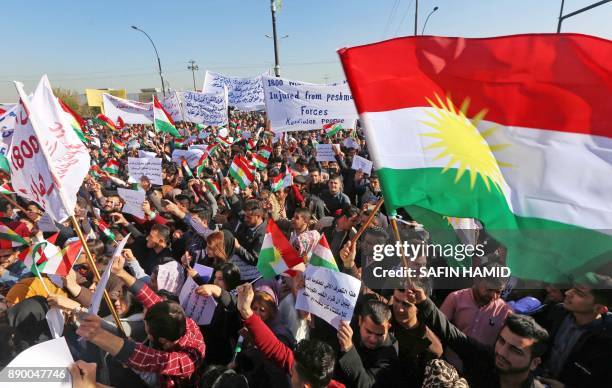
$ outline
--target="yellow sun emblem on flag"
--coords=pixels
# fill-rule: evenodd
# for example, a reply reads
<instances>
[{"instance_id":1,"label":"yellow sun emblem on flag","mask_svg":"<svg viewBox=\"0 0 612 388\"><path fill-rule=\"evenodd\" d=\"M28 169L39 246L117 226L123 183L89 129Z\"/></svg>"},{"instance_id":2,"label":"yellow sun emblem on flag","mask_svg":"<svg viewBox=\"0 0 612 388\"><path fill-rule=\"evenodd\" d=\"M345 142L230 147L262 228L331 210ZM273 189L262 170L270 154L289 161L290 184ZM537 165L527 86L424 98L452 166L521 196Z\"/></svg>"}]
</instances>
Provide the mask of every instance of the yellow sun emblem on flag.
<instances>
[{"instance_id":1,"label":"yellow sun emblem on flag","mask_svg":"<svg viewBox=\"0 0 612 388\"><path fill-rule=\"evenodd\" d=\"M424 149L442 149L434 160L450 157L442 172L443 174L458 164L455 184L459 181L468 169L470 174L470 188L474 188L478 175L481 177L489 192L491 183L499 190L504 182L504 178L500 170L500 166L510 167L510 165L496 160L493 152L506 148L509 144L489 145L486 140L500 127L494 126L480 132L478 126L488 111L484 108L471 119L466 117L470 102L469 98L465 99L458 110L449 97L446 98L446 103L435 93L437 104L426 98L429 104L435 109L435 113L430 111L425 112L433 121L421 122L437 131L421 134L439 140Z\"/></svg>"}]
</instances>

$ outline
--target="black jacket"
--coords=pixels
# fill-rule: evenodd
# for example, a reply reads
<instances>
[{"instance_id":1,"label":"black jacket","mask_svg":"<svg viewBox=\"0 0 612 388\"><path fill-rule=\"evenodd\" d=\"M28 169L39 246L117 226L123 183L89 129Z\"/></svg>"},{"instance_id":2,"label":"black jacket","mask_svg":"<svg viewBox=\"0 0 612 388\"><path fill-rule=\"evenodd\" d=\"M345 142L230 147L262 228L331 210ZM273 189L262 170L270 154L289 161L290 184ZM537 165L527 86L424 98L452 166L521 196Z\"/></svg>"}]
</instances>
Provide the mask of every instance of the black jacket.
<instances>
[{"instance_id":1,"label":"black jacket","mask_svg":"<svg viewBox=\"0 0 612 388\"><path fill-rule=\"evenodd\" d=\"M431 300L427 300L418 305L420 321L427 325L440 339L444 346L448 346L452 348L462 360L464 369L463 374L467 380L471 388L495 388L499 387L499 375L496 371L494 349L492 347L484 345L473 339L468 337L449 321L446 317L435 305ZM545 386L530 375L526 381L522 384L522 388L541 388Z\"/></svg>"},{"instance_id":2,"label":"black jacket","mask_svg":"<svg viewBox=\"0 0 612 388\"><path fill-rule=\"evenodd\" d=\"M568 387L601 387L612 382L612 313L607 313L595 326L582 334L570 352L557 379ZM547 316L539 321L549 332L552 344L565 318L571 314L560 304L551 308ZM545 361L551 356L550 352L545 357Z\"/></svg>"},{"instance_id":3,"label":"black jacket","mask_svg":"<svg viewBox=\"0 0 612 388\"><path fill-rule=\"evenodd\" d=\"M376 387L388 387L397 382L398 362L397 340L390 333L381 346L375 349L368 349L362 345L357 329L353 337L353 347L346 352L339 354L338 365L338 380L346 384L347 387L363 388Z\"/></svg>"},{"instance_id":4,"label":"black jacket","mask_svg":"<svg viewBox=\"0 0 612 388\"><path fill-rule=\"evenodd\" d=\"M237 239L241 247L234 251L242 260L251 265L256 265L258 260L259 253L265 236L267 226L267 222L265 221L258 226L252 229L244 223L240 224L235 234L235 238Z\"/></svg>"}]
</instances>

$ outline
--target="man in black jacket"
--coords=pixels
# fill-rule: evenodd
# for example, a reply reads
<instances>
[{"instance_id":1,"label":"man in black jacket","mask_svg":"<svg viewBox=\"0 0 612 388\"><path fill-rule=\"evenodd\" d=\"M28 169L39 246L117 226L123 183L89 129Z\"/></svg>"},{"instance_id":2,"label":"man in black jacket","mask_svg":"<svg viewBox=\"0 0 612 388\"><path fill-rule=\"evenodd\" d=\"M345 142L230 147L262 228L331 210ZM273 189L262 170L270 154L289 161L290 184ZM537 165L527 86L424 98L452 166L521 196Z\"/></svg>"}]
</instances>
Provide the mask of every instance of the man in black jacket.
<instances>
[{"instance_id":1,"label":"man in black jacket","mask_svg":"<svg viewBox=\"0 0 612 388\"><path fill-rule=\"evenodd\" d=\"M445 316L425 294L423 290L416 287L412 289L415 304L418 306L420 318L440 339L445 346L452 347L462 360L464 369L463 373L471 388L512 388L541 388L546 387L534 377L534 370L540 365L543 355L547 349L549 337L547 331L537 324L532 317L516 314L510 315L500 333L494 347L484 345L468 337L449 321Z\"/></svg>"},{"instance_id":2,"label":"man in black jacket","mask_svg":"<svg viewBox=\"0 0 612 388\"><path fill-rule=\"evenodd\" d=\"M253 266L257 264L259 253L265 236L267 224L264 220L264 210L258 200L247 200L244 205L244 221L239 225L235 235L235 253L246 263Z\"/></svg>"},{"instance_id":3,"label":"man in black jacket","mask_svg":"<svg viewBox=\"0 0 612 388\"><path fill-rule=\"evenodd\" d=\"M398 356L397 341L389 332L391 324L391 311L387 305L377 300L369 300L362 307L358 319L359 329L355 334L348 322L342 322L338 328L337 335L340 347L338 366L338 380L344 383L349 387L365 388L374 387L387 387L397 382L398 362Z\"/></svg>"},{"instance_id":4,"label":"man in black jacket","mask_svg":"<svg viewBox=\"0 0 612 388\"><path fill-rule=\"evenodd\" d=\"M154 268L158 266L174 260L172 253L169 246L170 242L170 230L167 226L159 224L154 224L146 238L138 238L131 247L132 248L137 259L143 269L148 275L152 274Z\"/></svg>"},{"instance_id":5,"label":"man in black jacket","mask_svg":"<svg viewBox=\"0 0 612 388\"><path fill-rule=\"evenodd\" d=\"M612 314L608 312L608 307L612 305L612 282L604 277L592 274L592 280L583 284L577 285L567 291L564 302L551 308L547 316L541 321L551 334L551 347L542 368L542 372L548 379L541 379L553 388L562 387L599 387L609 384L612 380Z\"/></svg>"}]
</instances>

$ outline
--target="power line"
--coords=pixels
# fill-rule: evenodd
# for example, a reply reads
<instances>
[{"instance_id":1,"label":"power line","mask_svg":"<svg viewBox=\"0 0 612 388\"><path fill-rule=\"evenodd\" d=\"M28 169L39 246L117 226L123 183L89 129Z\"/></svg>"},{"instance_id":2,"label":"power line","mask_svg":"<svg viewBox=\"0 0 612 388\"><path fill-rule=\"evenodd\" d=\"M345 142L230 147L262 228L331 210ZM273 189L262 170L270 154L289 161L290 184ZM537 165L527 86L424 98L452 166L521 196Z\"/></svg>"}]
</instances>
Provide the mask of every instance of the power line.
<instances>
[{"instance_id":1,"label":"power line","mask_svg":"<svg viewBox=\"0 0 612 388\"><path fill-rule=\"evenodd\" d=\"M397 36L401 27L402 27L405 20L411 8L413 0L411 0L409 4L397 27L394 35L396 35Z\"/></svg>"},{"instance_id":2,"label":"power line","mask_svg":"<svg viewBox=\"0 0 612 388\"><path fill-rule=\"evenodd\" d=\"M387 34L388 29L392 20L395 15L395 13L397 10L399 3L400 0L395 0L393 4L383 33L381 39L384 39Z\"/></svg>"}]
</instances>

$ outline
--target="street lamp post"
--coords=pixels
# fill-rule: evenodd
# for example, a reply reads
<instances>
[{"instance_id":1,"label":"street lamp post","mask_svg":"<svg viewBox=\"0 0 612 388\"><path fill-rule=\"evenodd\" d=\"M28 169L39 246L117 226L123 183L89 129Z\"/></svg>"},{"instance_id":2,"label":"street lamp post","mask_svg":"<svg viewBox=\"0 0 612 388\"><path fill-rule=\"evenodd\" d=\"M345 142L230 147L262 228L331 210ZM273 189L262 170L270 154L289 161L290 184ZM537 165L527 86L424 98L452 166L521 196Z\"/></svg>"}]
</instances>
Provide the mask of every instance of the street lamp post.
<instances>
[{"instance_id":1,"label":"street lamp post","mask_svg":"<svg viewBox=\"0 0 612 388\"><path fill-rule=\"evenodd\" d=\"M159 57L158 52L154 43L150 36L143 30L141 29L136 26L131 26L132 29L142 32L149 40L151 43L154 49L156 56L158 64L159 73L161 81L162 87L162 91L164 98L165 96L165 86L163 77L162 72L161 62Z\"/></svg>"},{"instance_id":2,"label":"street lamp post","mask_svg":"<svg viewBox=\"0 0 612 388\"><path fill-rule=\"evenodd\" d=\"M196 65L194 60L193 59L188 62L190 64L187 69L192 71L193 83L194 91L196 91L195 72L196 71L200 70L199 69L198 65Z\"/></svg>"},{"instance_id":3,"label":"street lamp post","mask_svg":"<svg viewBox=\"0 0 612 388\"><path fill-rule=\"evenodd\" d=\"M278 50L278 40L276 26L276 4L275 0L270 0L271 2L272 27L273 32L274 50L275 61L275 65L274 69L276 77L280 77L279 53Z\"/></svg>"},{"instance_id":4,"label":"street lamp post","mask_svg":"<svg viewBox=\"0 0 612 388\"><path fill-rule=\"evenodd\" d=\"M424 26L423 26L421 35L424 35L424 33L427 23L429 19L432 15L435 12L440 8L437 6L436 5L428 15L425 21Z\"/></svg>"},{"instance_id":5,"label":"street lamp post","mask_svg":"<svg viewBox=\"0 0 612 388\"><path fill-rule=\"evenodd\" d=\"M415 0L415 8L414 25L414 36L417 36L418 18L418 0Z\"/></svg>"},{"instance_id":6,"label":"street lamp post","mask_svg":"<svg viewBox=\"0 0 612 388\"><path fill-rule=\"evenodd\" d=\"M561 5L557 28L557 33L561 33L562 22L566 19L574 16L586 11L605 4L611 1L612 1L612 0L602 0L588 6L565 15L563 15L564 1L565 0L561 0Z\"/></svg>"}]
</instances>

